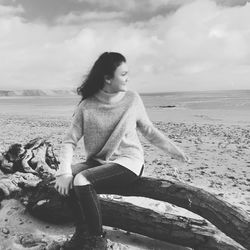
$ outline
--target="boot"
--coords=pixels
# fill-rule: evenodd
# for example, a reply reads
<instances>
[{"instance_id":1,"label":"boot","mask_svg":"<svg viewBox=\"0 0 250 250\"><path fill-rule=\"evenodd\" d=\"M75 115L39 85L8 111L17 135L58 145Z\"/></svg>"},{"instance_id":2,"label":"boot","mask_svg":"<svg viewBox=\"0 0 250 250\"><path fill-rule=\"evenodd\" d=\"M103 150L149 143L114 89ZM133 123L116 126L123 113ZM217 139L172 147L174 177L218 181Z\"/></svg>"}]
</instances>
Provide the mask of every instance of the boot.
<instances>
[{"instance_id":1,"label":"boot","mask_svg":"<svg viewBox=\"0 0 250 250\"><path fill-rule=\"evenodd\" d=\"M71 239L65 242L64 243L60 249L61 250L82 250L84 249L84 245L86 241L86 238L90 237L76 230Z\"/></svg>"},{"instance_id":2,"label":"boot","mask_svg":"<svg viewBox=\"0 0 250 250\"><path fill-rule=\"evenodd\" d=\"M78 229L86 229L87 231L87 228L85 216L82 210L77 197L75 193L74 189L70 189L69 192L69 196L67 197L67 201L69 208L70 208L73 219L74 224L77 230Z\"/></svg>"},{"instance_id":3,"label":"boot","mask_svg":"<svg viewBox=\"0 0 250 250\"><path fill-rule=\"evenodd\" d=\"M106 250L107 248L107 241L104 236L90 236L86 238L85 237L85 241L81 248L78 249L80 250Z\"/></svg>"},{"instance_id":4,"label":"boot","mask_svg":"<svg viewBox=\"0 0 250 250\"><path fill-rule=\"evenodd\" d=\"M86 223L85 218L82 212L78 201L74 191L72 188L69 192L69 196L67 198L68 207L70 208L74 222L75 227L75 231L71 239L70 240L65 242L61 248L61 249L66 250L74 250L81 249L85 241L85 238L89 236L89 235Z\"/></svg>"},{"instance_id":5,"label":"boot","mask_svg":"<svg viewBox=\"0 0 250 250\"><path fill-rule=\"evenodd\" d=\"M86 224L87 224L90 235L97 236L101 236L103 233L102 224L102 220L101 209L99 199L93 186L90 184L91 185L78 186L74 186L75 194L78 199L81 208L85 216L86 220Z\"/></svg>"},{"instance_id":6,"label":"boot","mask_svg":"<svg viewBox=\"0 0 250 250\"><path fill-rule=\"evenodd\" d=\"M68 241L64 243L64 245L59 249L62 250L106 250L107 248L107 241L104 236L82 236L74 234L72 238Z\"/></svg>"}]
</instances>

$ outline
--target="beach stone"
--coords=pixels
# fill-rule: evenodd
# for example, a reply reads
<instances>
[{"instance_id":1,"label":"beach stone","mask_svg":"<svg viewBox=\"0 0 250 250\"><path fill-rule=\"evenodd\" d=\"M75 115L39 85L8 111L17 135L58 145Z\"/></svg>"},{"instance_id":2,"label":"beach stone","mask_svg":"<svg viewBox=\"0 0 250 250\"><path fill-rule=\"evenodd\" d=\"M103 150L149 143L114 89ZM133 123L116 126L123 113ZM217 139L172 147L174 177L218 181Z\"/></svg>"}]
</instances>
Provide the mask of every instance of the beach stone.
<instances>
[{"instance_id":1,"label":"beach stone","mask_svg":"<svg viewBox=\"0 0 250 250\"><path fill-rule=\"evenodd\" d=\"M19 241L22 246L26 248L34 247L35 246L39 246L43 247L47 245L46 241L40 236L35 235L37 234L31 234L27 233L19 236Z\"/></svg>"},{"instance_id":2,"label":"beach stone","mask_svg":"<svg viewBox=\"0 0 250 250\"><path fill-rule=\"evenodd\" d=\"M9 234L10 233L9 229L5 227L5 228L2 229L2 232L5 234Z\"/></svg>"},{"instance_id":3,"label":"beach stone","mask_svg":"<svg viewBox=\"0 0 250 250\"><path fill-rule=\"evenodd\" d=\"M233 176L228 176L230 175L226 176L230 179L235 180L233 179L237 179Z\"/></svg>"},{"instance_id":4,"label":"beach stone","mask_svg":"<svg viewBox=\"0 0 250 250\"><path fill-rule=\"evenodd\" d=\"M174 140L174 142L181 143L182 143L182 140L176 139L178 140Z\"/></svg>"}]
</instances>

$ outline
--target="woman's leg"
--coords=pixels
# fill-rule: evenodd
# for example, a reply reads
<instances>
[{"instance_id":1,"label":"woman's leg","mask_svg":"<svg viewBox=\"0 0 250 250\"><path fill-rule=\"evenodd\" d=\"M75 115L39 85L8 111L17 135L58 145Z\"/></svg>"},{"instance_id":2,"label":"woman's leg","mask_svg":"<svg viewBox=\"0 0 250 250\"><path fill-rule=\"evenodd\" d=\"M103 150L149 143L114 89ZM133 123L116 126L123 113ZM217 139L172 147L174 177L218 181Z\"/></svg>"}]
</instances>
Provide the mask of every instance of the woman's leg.
<instances>
[{"instance_id":1,"label":"woman's leg","mask_svg":"<svg viewBox=\"0 0 250 250\"><path fill-rule=\"evenodd\" d=\"M67 201L73 217L75 226L76 226L76 231L82 231L82 228L83 230L85 223L86 225L85 220L83 212L81 210L77 197L76 197L74 189L71 189L69 192L69 196L67 197ZM83 163L78 163L71 166L72 168L72 172L73 176L76 176L78 173L95 166L98 164L94 162L81 162Z\"/></svg>"},{"instance_id":2,"label":"woman's leg","mask_svg":"<svg viewBox=\"0 0 250 250\"><path fill-rule=\"evenodd\" d=\"M71 167L73 176L74 176L83 171L90 168L100 165L100 163L96 161L92 160L88 160L90 161L81 162L76 164L72 164Z\"/></svg>"},{"instance_id":3,"label":"woman's leg","mask_svg":"<svg viewBox=\"0 0 250 250\"><path fill-rule=\"evenodd\" d=\"M82 239L88 230L86 223L86 220L83 212L81 208L77 197L76 196L74 189L69 189L69 194L66 198L67 203L72 215L75 227L75 232L73 236L70 241L66 242L63 247L63 249L77 249L78 245L83 243L81 243ZM75 176L80 172L95 166L99 164L100 163L94 162L81 162L83 163L78 163L71 166L72 170L73 176Z\"/></svg>"},{"instance_id":4,"label":"woman's leg","mask_svg":"<svg viewBox=\"0 0 250 250\"><path fill-rule=\"evenodd\" d=\"M116 188L121 186L128 185L138 179L138 176L131 171L120 165L115 163L109 163L103 165L88 169L84 170L76 175L74 179L74 189L77 197L80 203L80 205L85 215L90 235L94 235L98 236L102 235L103 231L102 226L102 218L99 200L96 191L101 194L107 188Z\"/></svg>"},{"instance_id":5,"label":"woman's leg","mask_svg":"<svg viewBox=\"0 0 250 250\"><path fill-rule=\"evenodd\" d=\"M74 188L69 191L69 196L67 197L71 211L74 218L75 216L75 223L76 225L81 224L83 224L83 219L82 212L80 209L78 200L75 194ZM75 176L79 173L87 169L97 166L100 163L94 161L90 161L86 162L83 162L71 165L73 177L74 176Z\"/></svg>"}]
</instances>

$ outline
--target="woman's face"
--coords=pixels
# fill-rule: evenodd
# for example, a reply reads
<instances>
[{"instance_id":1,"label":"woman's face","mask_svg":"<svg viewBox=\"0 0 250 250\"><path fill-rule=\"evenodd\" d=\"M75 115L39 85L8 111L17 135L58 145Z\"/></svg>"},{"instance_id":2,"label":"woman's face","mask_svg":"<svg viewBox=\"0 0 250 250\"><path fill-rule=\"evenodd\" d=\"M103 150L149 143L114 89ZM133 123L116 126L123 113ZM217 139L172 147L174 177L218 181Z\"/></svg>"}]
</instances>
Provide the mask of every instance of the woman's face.
<instances>
[{"instance_id":1,"label":"woman's face","mask_svg":"<svg viewBox=\"0 0 250 250\"><path fill-rule=\"evenodd\" d=\"M105 89L109 91L111 93L120 92L120 91L124 92L127 91L128 76L128 67L126 63L124 62L122 62L115 70L113 78L112 78L108 80L107 81L105 85L106 87Z\"/></svg>"}]
</instances>

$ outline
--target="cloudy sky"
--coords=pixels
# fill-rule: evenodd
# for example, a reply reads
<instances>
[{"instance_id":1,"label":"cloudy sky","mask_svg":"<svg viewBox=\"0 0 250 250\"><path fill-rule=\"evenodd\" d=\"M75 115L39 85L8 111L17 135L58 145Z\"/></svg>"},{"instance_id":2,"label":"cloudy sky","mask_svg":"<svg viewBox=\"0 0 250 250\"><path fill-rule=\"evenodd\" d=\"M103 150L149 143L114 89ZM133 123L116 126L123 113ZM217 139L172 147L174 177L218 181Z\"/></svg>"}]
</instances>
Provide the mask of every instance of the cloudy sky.
<instances>
[{"instance_id":1,"label":"cloudy sky","mask_svg":"<svg viewBox=\"0 0 250 250\"><path fill-rule=\"evenodd\" d=\"M122 53L126 56L130 72L130 88L142 92L176 91L189 90L250 89L250 3L246 0L113 0L0 0L0 89L55 88L73 88L79 85L82 79L98 56L105 51L117 51Z\"/></svg>"}]
</instances>

